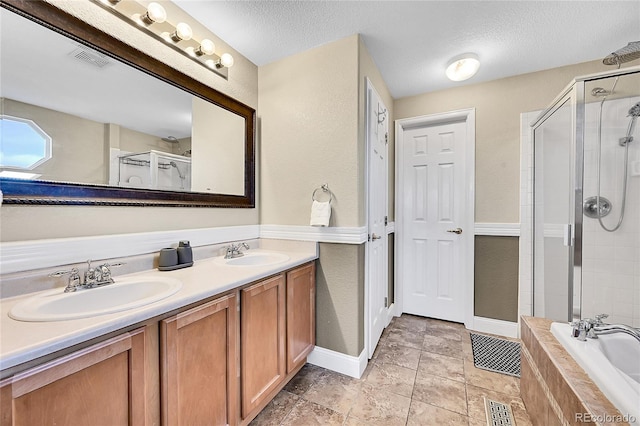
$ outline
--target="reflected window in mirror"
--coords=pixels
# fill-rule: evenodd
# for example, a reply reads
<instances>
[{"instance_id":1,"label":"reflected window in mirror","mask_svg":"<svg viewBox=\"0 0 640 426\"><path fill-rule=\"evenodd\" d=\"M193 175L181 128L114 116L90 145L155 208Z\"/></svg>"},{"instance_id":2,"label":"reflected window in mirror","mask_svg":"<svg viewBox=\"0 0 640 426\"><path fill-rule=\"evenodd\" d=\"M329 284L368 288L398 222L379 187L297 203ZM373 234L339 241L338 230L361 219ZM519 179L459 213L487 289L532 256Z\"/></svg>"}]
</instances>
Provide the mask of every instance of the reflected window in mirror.
<instances>
[{"instance_id":1,"label":"reflected window in mirror","mask_svg":"<svg viewBox=\"0 0 640 426\"><path fill-rule=\"evenodd\" d=\"M26 118L14 117L7 115L0 115L0 177L9 177L25 179L36 179L42 176L36 172L39 166L51 159L52 138L35 122Z\"/></svg>"}]
</instances>

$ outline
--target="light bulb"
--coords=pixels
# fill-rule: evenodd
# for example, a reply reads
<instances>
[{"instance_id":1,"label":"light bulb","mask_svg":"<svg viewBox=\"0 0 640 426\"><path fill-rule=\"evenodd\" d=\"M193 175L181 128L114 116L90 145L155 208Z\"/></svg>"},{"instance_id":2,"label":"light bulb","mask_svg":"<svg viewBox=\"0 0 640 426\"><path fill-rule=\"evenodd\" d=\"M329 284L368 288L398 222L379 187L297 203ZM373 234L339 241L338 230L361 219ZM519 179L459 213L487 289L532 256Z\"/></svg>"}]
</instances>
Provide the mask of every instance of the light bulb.
<instances>
[{"instance_id":1,"label":"light bulb","mask_svg":"<svg viewBox=\"0 0 640 426\"><path fill-rule=\"evenodd\" d=\"M216 61L213 60L213 59L209 59L205 61L205 64L209 67L213 69L217 68L216 67Z\"/></svg>"},{"instance_id":2,"label":"light bulb","mask_svg":"<svg viewBox=\"0 0 640 426\"><path fill-rule=\"evenodd\" d=\"M148 24L157 23L162 23L166 21L167 15L166 11L165 11L164 7L157 3L153 2L148 5L146 13L141 17L143 21Z\"/></svg>"},{"instance_id":3,"label":"light bulb","mask_svg":"<svg viewBox=\"0 0 640 426\"><path fill-rule=\"evenodd\" d=\"M234 63L234 59L232 55L228 53L223 53L220 59L220 64L223 66L228 68L232 67Z\"/></svg>"},{"instance_id":4,"label":"light bulb","mask_svg":"<svg viewBox=\"0 0 640 426\"><path fill-rule=\"evenodd\" d=\"M170 37L176 42L183 40L191 40L193 33L191 28L188 24L184 23L178 23L176 27L176 31Z\"/></svg>"},{"instance_id":5,"label":"light bulb","mask_svg":"<svg viewBox=\"0 0 640 426\"><path fill-rule=\"evenodd\" d=\"M451 60L445 72L448 78L453 81L463 81L468 79L475 75L479 68L480 63L476 54L468 53L459 56Z\"/></svg>"},{"instance_id":6,"label":"light bulb","mask_svg":"<svg viewBox=\"0 0 640 426\"><path fill-rule=\"evenodd\" d=\"M212 55L215 51L215 43L208 39L203 39L201 42L199 47L195 50L195 54L199 56L206 55Z\"/></svg>"}]
</instances>

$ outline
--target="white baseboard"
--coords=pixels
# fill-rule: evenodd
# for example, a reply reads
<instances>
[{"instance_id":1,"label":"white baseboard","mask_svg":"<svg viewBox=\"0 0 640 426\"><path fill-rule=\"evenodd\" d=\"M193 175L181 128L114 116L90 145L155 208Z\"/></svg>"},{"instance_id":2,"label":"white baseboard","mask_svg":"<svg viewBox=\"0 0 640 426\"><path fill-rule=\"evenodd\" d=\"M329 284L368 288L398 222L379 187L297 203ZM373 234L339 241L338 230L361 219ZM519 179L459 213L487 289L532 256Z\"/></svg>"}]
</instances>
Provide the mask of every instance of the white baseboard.
<instances>
[{"instance_id":1,"label":"white baseboard","mask_svg":"<svg viewBox=\"0 0 640 426\"><path fill-rule=\"evenodd\" d=\"M398 312L397 306L394 302L388 307L387 312L387 325L389 325L393 318L402 315Z\"/></svg>"},{"instance_id":2,"label":"white baseboard","mask_svg":"<svg viewBox=\"0 0 640 426\"><path fill-rule=\"evenodd\" d=\"M518 322L513 322L493 319L489 318L474 316L472 330L482 332L514 338L518 338Z\"/></svg>"},{"instance_id":3,"label":"white baseboard","mask_svg":"<svg viewBox=\"0 0 640 426\"><path fill-rule=\"evenodd\" d=\"M360 378L362 375L367 365L368 361L366 350L362 351L359 357L350 356L342 353L316 346L312 352L308 355L307 362L317 366L321 367L356 378Z\"/></svg>"}]
</instances>

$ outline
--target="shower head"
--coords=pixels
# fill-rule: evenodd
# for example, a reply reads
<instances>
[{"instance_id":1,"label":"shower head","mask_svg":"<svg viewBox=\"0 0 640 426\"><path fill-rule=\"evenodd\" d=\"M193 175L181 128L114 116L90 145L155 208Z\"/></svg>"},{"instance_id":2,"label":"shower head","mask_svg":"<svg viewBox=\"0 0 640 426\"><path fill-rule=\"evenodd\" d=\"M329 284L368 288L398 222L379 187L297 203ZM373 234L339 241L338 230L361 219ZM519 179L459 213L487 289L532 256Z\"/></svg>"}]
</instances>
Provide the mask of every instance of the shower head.
<instances>
[{"instance_id":1,"label":"shower head","mask_svg":"<svg viewBox=\"0 0 640 426\"><path fill-rule=\"evenodd\" d=\"M185 178L183 174L182 174L175 161L171 161L169 164L176 169L178 174L180 178L180 179L184 180Z\"/></svg>"},{"instance_id":2,"label":"shower head","mask_svg":"<svg viewBox=\"0 0 640 426\"><path fill-rule=\"evenodd\" d=\"M629 42L627 46L621 48L613 52L607 56L603 60L603 64L608 65L616 65L620 66L623 62L624 63L640 58L640 41Z\"/></svg>"},{"instance_id":3,"label":"shower head","mask_svg":"<svg viewBox=\"0 0 640 426\"><path fill-rule=\"evenodd\" d=\"M627 117L631 117L628 128L627 133L625 137L619 139L619 145L624 146L635 140L632 135L634 131L637 119L640 115L640 102L638 102L629 109Z\"/></svg>"}]
</instances>

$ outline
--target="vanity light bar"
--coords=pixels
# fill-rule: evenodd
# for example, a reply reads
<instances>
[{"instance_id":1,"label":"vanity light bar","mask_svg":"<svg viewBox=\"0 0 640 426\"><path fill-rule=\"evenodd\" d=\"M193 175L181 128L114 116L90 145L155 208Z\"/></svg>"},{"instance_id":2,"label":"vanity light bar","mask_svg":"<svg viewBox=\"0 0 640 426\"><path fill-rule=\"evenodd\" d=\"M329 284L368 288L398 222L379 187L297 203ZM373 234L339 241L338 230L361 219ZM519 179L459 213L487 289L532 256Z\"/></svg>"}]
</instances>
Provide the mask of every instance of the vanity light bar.
<instances>
[{"instance_id":1,"label":"vanity light bar","mask_svg":"<svg viewBox=\"0 0 640 426\"><path fill-rule=\"evenodd\" d=\"M189 24L183 22L173 25L167 20L167 14L163 6L155 2L149 3L146 7L136 1L106 0L92 0L98 5L135 27L167 45L180 53L224 78L228 80L228 70L234 63L232 55L224 52L220 55L215 54L215 45L210 39L203 39L199 41L193 38L193 32Z\"/></svg>"}]
</instances>

